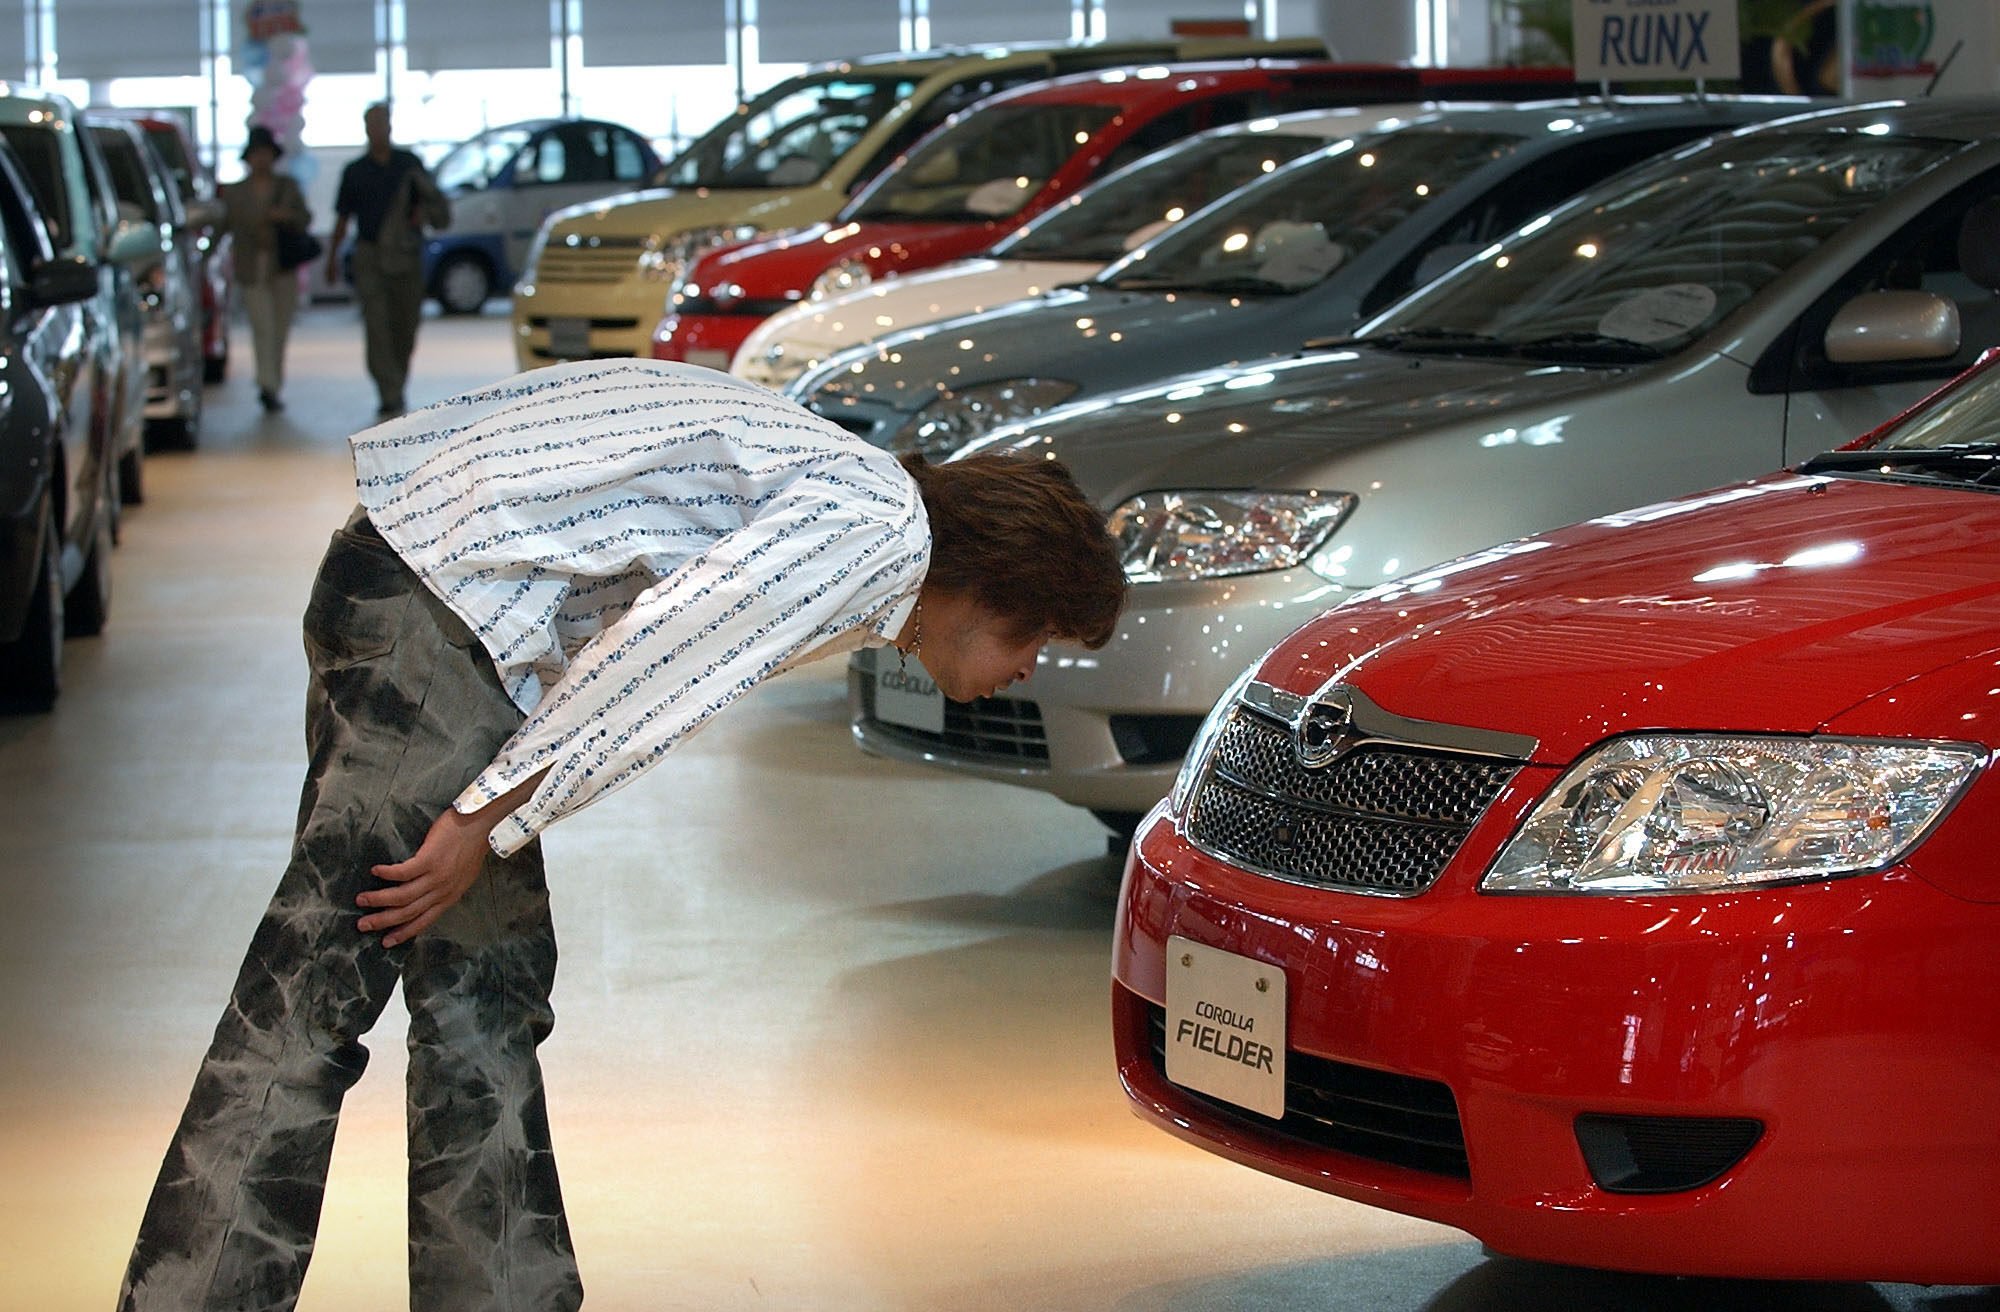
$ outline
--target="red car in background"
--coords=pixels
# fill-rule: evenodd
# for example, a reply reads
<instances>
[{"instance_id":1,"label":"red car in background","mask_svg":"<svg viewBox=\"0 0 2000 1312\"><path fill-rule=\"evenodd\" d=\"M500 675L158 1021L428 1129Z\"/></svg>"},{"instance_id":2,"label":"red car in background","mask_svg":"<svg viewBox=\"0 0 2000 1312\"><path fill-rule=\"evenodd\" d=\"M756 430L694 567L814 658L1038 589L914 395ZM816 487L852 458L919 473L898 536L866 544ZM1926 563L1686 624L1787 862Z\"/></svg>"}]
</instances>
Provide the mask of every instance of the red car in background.
<instances>
[{"instance_id":1,"label":"red car in background","mask_svg":"<svg viewBox=\"0 0 2000 1312\"><path fill-rule=\"evenodd\" d=\"M1510 543L1379 587L1304 624L1242 676L1205 723L1172 794L1147 818L1128 857L1115 931L1113 1020L1118 1071L1137 1112L1170 1132L1236 1161L1333 1194L1464 1228L1499 1253L1570 1265L1701 1276L1971 1284L2000 1283L2000 782L1991 765L2000 743L2000 353L1864 441L1786 472Z\"/></svg>"},{"instance_id":2,"label":"red car in background","mask_svg":"<svg viewBox=\"0 0 2000 1312\"><path fill-rule=\"evenodd\" d=\"M1118 69L1070 75L993 97L949 120L884 172L829 222L711 251L694 262L668 295L652 344L653 357L723 367L760 321L803 298L856 289L876 279L930 267L983 250L1097 178L1199 130L1291 110L1405 100L1538 98L1569 93L1575 86L1571 70L1554 68L1439 69L1266 60Z\"/></svg>"}]
</instances>

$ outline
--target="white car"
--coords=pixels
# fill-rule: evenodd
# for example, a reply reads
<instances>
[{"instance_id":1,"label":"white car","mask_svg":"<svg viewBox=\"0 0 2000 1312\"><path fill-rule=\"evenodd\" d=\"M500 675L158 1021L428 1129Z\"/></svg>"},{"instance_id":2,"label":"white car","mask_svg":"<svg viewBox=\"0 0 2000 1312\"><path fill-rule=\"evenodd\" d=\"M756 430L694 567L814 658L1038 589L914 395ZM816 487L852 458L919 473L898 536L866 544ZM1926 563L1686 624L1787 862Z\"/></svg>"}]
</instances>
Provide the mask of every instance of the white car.
<instances>
[{"instance_id":1,"label":"white car","mask_svg":"<svg viewBox=\"0 0 2000 1312\"><path fill-rule=\"evenodd\" d=\"M978 312L1087 279L1141 243L1222 196L1304 154L1389 121L1421 114L1435 107L1414 102L1309 110L1211 129L1152 154L1086 188L981 255L802 302L763 321L735 353L729 370L739 377L779 391L833 353L892 331Z\"/></svg>"}]
</instances>

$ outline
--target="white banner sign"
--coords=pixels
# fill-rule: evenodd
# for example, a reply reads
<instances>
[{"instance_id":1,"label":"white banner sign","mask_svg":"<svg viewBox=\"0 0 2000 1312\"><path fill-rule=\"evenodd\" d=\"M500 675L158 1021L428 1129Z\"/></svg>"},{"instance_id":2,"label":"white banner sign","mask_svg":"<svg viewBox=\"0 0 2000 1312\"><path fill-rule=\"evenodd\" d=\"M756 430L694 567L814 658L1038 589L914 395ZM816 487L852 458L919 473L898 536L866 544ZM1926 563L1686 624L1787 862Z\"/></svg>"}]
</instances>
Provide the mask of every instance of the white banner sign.
<instances>
[{"instance_id":1,"label":"white banner sign","mask_svg":"<svg viewBox=\"0 0 2000 1312\"><path fill-rule=\"evenodd\" d=\"M1689 80L1698 78L1733 79L1740 77L1740 52L1736 0L1573 0L1575 67L1579 81Z\"/></svg>"}]
</instances>

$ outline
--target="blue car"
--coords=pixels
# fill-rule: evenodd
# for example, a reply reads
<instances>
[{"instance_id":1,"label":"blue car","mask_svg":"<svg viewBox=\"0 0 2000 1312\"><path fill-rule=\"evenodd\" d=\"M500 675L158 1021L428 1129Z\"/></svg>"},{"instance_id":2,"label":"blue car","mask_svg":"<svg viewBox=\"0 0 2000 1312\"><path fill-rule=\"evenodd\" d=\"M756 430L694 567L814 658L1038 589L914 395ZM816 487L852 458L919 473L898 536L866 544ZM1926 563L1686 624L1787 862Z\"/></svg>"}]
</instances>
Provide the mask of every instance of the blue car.
<instances>
[{"instance_id":1,"label":"blue car","mask_svg":"<svg viewBox=\"0 0 2000 1312\"><path fill-rule=\"evenodd\" d=\"M600 120L541 119L493 127L451 149L437 163L432 173L453 206L451 228L433 234L426 245L424 276L427 291L447 313L475 314L491 296L514 286L529 247L545 216L560 208L643 187L662 162L647 140L633 129Z\"/></svg>"}]
</instances>

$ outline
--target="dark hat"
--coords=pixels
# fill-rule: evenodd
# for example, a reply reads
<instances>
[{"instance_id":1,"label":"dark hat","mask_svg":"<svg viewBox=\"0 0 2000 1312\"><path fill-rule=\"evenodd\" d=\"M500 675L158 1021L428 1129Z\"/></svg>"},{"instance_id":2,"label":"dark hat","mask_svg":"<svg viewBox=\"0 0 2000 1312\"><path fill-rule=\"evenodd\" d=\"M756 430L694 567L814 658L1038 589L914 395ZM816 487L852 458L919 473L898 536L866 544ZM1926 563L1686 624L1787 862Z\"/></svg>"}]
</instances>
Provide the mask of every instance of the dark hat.
<instances>
[{"instance_id":1,"label":"dark hat","mask_svg":"<svg viewBox=\"0 0 2000 1312\"><path fill-rule=\"evenodd\" d=\"M246 161L251 151L260 146L268 148L273 152L275 157L282 157L284 149L270 129L262 124L250 127L242 156Z\"/></svg>"}]
</instances>

